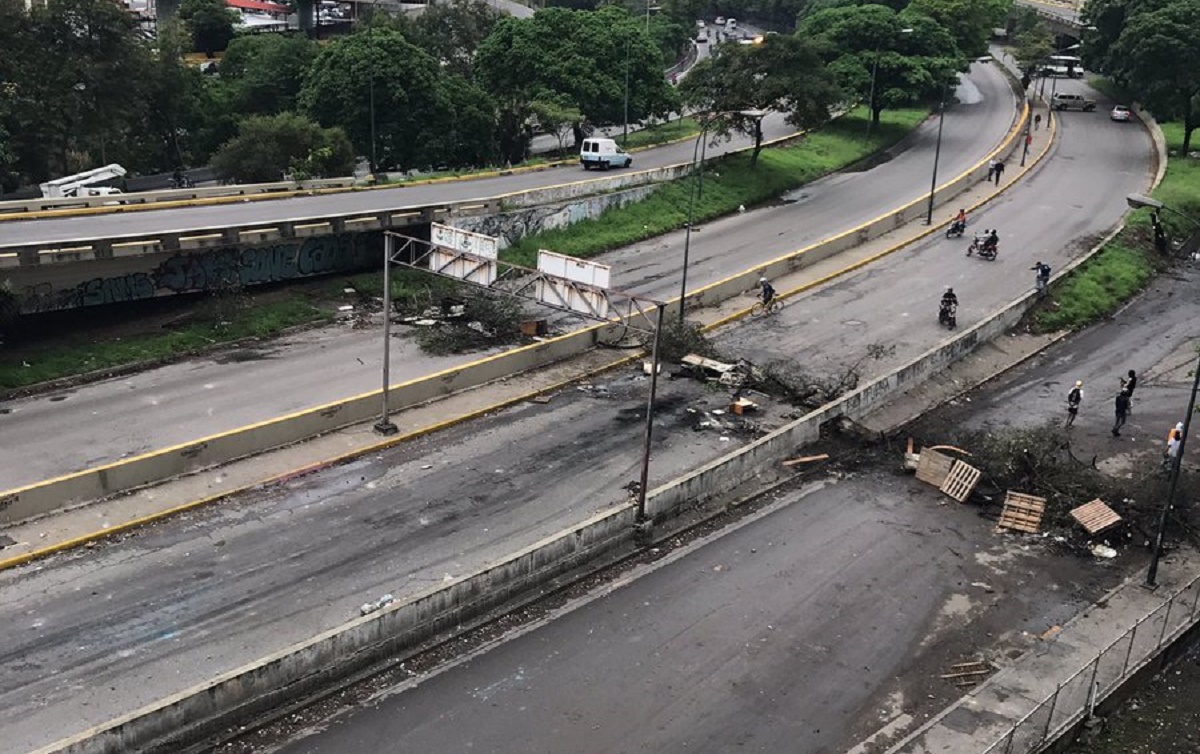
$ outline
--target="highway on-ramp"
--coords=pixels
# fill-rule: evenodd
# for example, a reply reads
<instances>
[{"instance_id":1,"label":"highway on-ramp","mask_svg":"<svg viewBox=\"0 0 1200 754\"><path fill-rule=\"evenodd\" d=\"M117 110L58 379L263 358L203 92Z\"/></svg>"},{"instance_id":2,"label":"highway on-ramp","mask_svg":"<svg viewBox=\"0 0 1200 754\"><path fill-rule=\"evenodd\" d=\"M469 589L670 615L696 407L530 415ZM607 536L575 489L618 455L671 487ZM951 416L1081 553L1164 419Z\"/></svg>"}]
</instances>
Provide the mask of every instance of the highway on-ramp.
<instances>
[{"instance_id":1,"label":"highway on-ramp","mask_svg":"<svg viewBox=\"0 0 1200 754\"><path fill-rule=\"evenodd\" d=\"M346 621L360 604L387 592L403 596L463 574L625 498L622 487L637 477L644 376L630 371L589 389L566 390L546 405L524 404L467 425L151 527L131 536L0 573L0 617L9 629L0 640L0 727L18 753L123 713ZM994 210L1004 238L1001 260L993 264L963 257L961 242L891 255L880 269L802 296L775 318L728 331L721 344L752 357L819 353L823 363L855 361L872 342L895 339L903 352L928 348L946 336L934 323L933 306L948 275L964 289L963 323L1005 304L1032 281L1023 271L1038 255L1058 264L1118 220L1126 193L1147 189L1150 146L1145 131L1108 122L1101 114L1066 115L1061 146ZM708 409L724 405L728 397L688 381L664 381L651 483L660 483L746 441L737 428L696 430ZM767 404L761 421L780 423L787 410Z\"/></svg>"},{"instance_id":2,"label":"highway on-ramp","mask_svg":"<svg viewBox=\"0 0 1200 754\"><path fill-rule=\"evenodd\" d=\"M0 423L5 434L23 439L0 457L0 489L26 484L224 431L379 388L382 358L379 331L336 326L54 393L9 402ZM699 287L846 230L922 196L928 189L938 124L932 119L886 156L886 161L864 170L834 175L806 186L774 206L708 223L691 236L689 288ZM947 180L979 162L1000 143L1013 124L1015 100L1007 80L991 65L977 64L958 89L959 104L954 105L945 123L939 172ZM667 299L678 294L684 234L675 233L603 255L598 261L613 265L615 286ZM433 357L423 354L412 340L399 340L392 346L391 375L394 382L421 377L479 356ZM690 160L692 144L685 145Z\"/></svg>"}]
</instances>

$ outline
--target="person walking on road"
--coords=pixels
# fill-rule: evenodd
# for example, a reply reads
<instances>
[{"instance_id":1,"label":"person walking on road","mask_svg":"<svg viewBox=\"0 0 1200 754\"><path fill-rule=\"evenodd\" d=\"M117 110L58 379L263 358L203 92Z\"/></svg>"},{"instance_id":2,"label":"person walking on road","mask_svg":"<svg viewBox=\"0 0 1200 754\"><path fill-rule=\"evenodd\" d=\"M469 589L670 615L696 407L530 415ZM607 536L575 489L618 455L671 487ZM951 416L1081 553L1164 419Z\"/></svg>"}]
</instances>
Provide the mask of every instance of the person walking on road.
<instances>
[{"instance_id":1,"label":"person walking on road","mask_svg":"<svg viewBox=\"0 0 1200 754\"><path fill-rule=\"evenodd\" d=\"M1168 435L1167 445L1163 460L1163 469L1170 470L1175 460L1178 456L1181 447L1183 431L1183 422L1178 422Z\"/></svg>"},{"instance_id":2,"label":"person walking on road","mask_svg":"<svg viewBox=\"0 0 1200 754\"><path fill-rule=\"evenodd\" d=\"M1130 402L1129 395L1123 388L1117 394L1115 400L1115 422L1112 431L1113 437L1119 437L1121 428L1126 422Z\"/></svg>"},{"instance_id":3,"label":"person walking on road","mask_svg":"<svg viewBox=\"0 0 1200 754\"><path fill-rule=\"evenodd\" d=\"M995 185L999 185L1002 176L1005 168L1005 164L1002 160L996 162L994 169L995 181Z\"/></svg>"},{"instance_id":4,"label":"person walking on road","mask_svg":"<svg viewBox=\"0 0 1200 754\"><path fill-rule=\"evenodd\" d=\"M1083 399L1083 381L1076 381L1074 386L1069 392L1067 396L1067 408L1068 416L1066 421L1065 428L1070 428L1073 424L1077 417L1079 407Z\"/></svg>"},{"instance_id":5,"label":"person walking on road","mask_svg":"<svg viewBox=\"0 0 1200 754\"><path fill-rule=\"evenodd\" d=\"M1040 113L1034 115L1034 130L1039 130L1042 119L1042 117Z\"/></svg>"},{"instance_id":6,"label":"person walking on road","mask_svg":"<svg viewBox=\"0 0 1200 754\"><path fill-rule=\"evenodd\" d=\"M993 158L994 159L989 160L989 166L987 176L984 182L991 182L996 174L997 164L997 160Z\"/></svg>"},{"instance_id":7,"label":"person walking on road","mask_svg":"<svg viewBox=\"0 0 1200 754\"><path fill-rule=\"evenodd\" d=\"M1031 270L1035 271L1035 286L1040 298L1044 298L1047 293L1051 270L1050 266L1038 261Z\"/></svg>"},{"instance_id":8,"label":"person walking on road","mask_svg":"<svg viewBox=\"0 0 1200 754\"><path fill-rule=\"evenodd\" d=\"M1120 381L1123 391L1127 393L1129 398L1128 414L1132 414L1132 402L1133 396L1137 383L1137 376L1135 370L1129 369L1126 378L1121 378Z\"/></svg>"}]
</instances>

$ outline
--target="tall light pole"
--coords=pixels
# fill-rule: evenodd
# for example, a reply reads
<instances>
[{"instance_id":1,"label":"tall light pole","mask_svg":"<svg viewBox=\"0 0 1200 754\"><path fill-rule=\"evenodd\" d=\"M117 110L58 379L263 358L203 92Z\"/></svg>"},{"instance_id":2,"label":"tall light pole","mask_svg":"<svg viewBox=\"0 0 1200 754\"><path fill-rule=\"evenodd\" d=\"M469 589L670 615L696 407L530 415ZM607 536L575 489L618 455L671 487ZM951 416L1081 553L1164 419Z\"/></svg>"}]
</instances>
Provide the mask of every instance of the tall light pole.
<instances>
[{"instance_id":1,"label":"tall light pole","mask_svg":"<svg viewBox=\"0 0 1200 754\"><path fill-rule=\"evenodd\" d=\"M1160 516L1150 563L1146 577L1145 586L1152 589L1157 587L1156 579L1164 542L1167 523L1177 489L1186 442L1189 435L1190 422L1195 410L1198 389L1200 391L1200 360L1198 360L1194 373L1194 380L1186 412L1178 451L1172 460L1170 470L1170 478L1167 499ZM1200 221L1167 206L1161 201L1142 195L1134 194L1126 196L1128 206L1132 208L1150 208L1156 210L1164 209L1180 216L1199 227Z\"/></svg>"},{"instance_id":2,"label":"tall light pole","mask_svg":"<svg viewBox=\"0 0 1200 754\"><path fill-rule=\"evenodd\" d=\"M630 87L630 37L626 36L626 43L625 67L624 112L624 128L623 132L622 147L627 145L629 126L629 109Z\"/></svg>"},{"instance_id":3,"label":"tall light pole","mask_svg":"<svg viewBox=\"0 0 1200 754\"><path fill-rule=\"evenodd\" d=\"M947 93L949 78L943 82L941 93L938 127L930 190L928 201L926 224L931 226L933 219L933 214L940 152L946 107Z\"/></svg>"},{"instance_id":4,"label":"tall light pole","mask_svg":"<svg viewBox=\"0 0 1200 754\"><path fill-rule=\"evenodd\" d=\"M881 40L874 49L872 70L868 100L868 124L865 138L869 141L873 124L875 109L875 94L880 50L883 42ZM903 28L898 31L899 34L906 34L913 33L914 29L910 28Z\"/></svg>"}]
</instances>

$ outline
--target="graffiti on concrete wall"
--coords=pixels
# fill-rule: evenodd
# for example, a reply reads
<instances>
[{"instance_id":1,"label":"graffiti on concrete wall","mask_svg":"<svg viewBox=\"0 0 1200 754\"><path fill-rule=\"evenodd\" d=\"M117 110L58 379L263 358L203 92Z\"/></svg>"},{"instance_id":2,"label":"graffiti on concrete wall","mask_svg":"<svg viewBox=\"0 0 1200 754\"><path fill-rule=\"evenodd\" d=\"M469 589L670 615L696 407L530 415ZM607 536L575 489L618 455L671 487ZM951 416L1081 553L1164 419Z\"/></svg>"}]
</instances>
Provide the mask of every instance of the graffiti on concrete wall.
<instances>
[{"instance_id":1,"label":"graffiti on concrete wall","mask_svg":"<svg viewBox=\"0 0 1200 754\"><path fill-rule=\"evenodd\" d=\"M250 247L228 247L204 251L178 253L160 262L150 270L107 277L93 277L65 287L42 283L25 286L18 294L22 313L35 313L105 304L123 303L177 293L200 292L236 286L246 286L277 282L365 268L379 260L381 252L379 233L347 233L313 238L285 243ZM78 270L87 270L86 263L78 263ZM147 267L154 263L147 258Z\"/></svg>"}]
</instances>

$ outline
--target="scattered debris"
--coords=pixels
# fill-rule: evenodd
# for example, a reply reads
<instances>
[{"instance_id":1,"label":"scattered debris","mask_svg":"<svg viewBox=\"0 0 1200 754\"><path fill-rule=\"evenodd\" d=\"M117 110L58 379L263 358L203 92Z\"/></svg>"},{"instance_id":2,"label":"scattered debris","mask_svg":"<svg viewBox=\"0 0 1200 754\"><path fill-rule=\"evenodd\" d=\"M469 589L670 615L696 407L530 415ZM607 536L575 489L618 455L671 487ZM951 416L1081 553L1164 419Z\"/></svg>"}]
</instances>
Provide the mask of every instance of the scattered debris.
<instances>
[{"instance_id":1,"label":"scattered debris","mask_svg":"<svg viewBox=\"0 0 1200 754\"><path fill-rule=\"evenodd\" d=\"M990 663L983 661L971 661L951 665L948 672L940 676L943 680L948 680L959 688L971 688L984 680L996 669Z\"/></svg>"},{"instance_id":2,"label":"scattered debris","mask_svg":"<svg viewBox=\"0 0 1200 754\"><path fill-rule=\"evenodd\" d=\"M1009 490L1006 494L1003 508L996 529L1006 528L1021 532L1034 533L1038 531L1045 510L1046 500L1043 498Z\"/></svg>"},{"instance_id":3,"label":"scattered debris","mask_svg":"<svg viewBox=\"0 0 1200 754\"><path fill-rule=\"evenodd\" d=\"M360 606L360 615L364 616L379 610L389 605L395 601L395 597L390 593L382 596L374 602L368 602Z\"/></svg>"},{"instance_id":4,"label":"scattered debris","mask_svg":"<svg viewBox=\"0 0 1200 754\"><path fill-rule=\"evenodd\" d=\"M940 489L952 469L955 459L936 450L922 448L916 473L916 478Z\"/></svg>"},{"instance_id":5,"label":"scattered debris","mask_svg":"<svg viewBox=\"0 0 1200 754\"><path fill-rule=\"evenodd\" d=\"M1115 558L1118 553L1114 548L1101 543L1095 543L1089 548L1092 554L1097 557L1107 559Z\"/></svg>"},{"instance_id":6,"label":"scattered debris","mask_svg":"<svg viewBox=\"0 0 1200 754\"><path fill-rule=\"evenodd\" d=\"M535 320L525 320L520 323L519 328L522 334L528 337L534 337L545 336L548 332L548 325L546 320L541 319Z\"/></svg>"},{"instance_id":7,"label":"scattered debris","mask_svg":"<svg viewBox=\"0 0 1200 754\"><path fill-rule=\"evenodd\" d=\"M1041 641L1049 641L1057 637L1063 630L1061 626L1057 625L1053 625L1040 636Z\"/></svg>"},{"instance_id":8,"label":"scattered debris","mask_svg":"<svg viewBox=\"0 0 1200 754\"><path fill-rule=\"evenodd\" d=\"M734 414L741 415L758 409L758 405L755 403L743 397L740 397L733 401L730 407Z\"/></svg>"},{"instance_id":9,"label":"scattered debris","mask_svg":"<svg viewBox=\"0 0 1200 754\"><path fill-rule=\"evenodd\" d=\"M783 466L788 467L820 461L829 459L829 454L818 454L820 455L804 456L784 460L782 463Z\"/></svg>"},{"instance_id":10,"label":"scattered debris","mask_svg":"<svg viewBox=\"0 0 1200 754\"><path fill-rule=\"evenodd\" d=\"M530 403L541 404L548 404L551 400L553 396L546 394L538 394L529 399Z\"/></svg>"}]
</instances>

